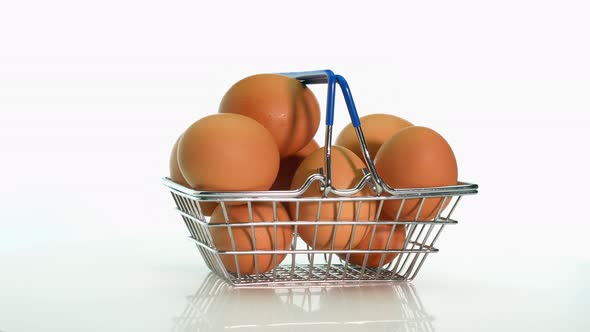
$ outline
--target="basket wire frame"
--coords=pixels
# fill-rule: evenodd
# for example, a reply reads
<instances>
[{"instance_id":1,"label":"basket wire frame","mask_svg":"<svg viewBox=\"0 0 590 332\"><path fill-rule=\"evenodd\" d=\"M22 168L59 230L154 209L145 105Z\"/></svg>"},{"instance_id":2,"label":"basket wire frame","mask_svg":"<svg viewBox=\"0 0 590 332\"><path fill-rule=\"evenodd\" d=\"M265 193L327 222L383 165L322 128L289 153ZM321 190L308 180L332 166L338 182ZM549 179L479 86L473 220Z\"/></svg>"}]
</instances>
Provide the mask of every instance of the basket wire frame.
<instances>
[{"instance_id":1,"label":"basket wire frame","mask_svg":"<svg viewBox=\"0 0 590 332\"><path fill-rule=\"evenodd\" d=\"M462 182L452 186L423 188L393 189L381 180L370 158L356 109L348 84L344 78L328 70L284 74L307 84L328 84L325 142L325 167L309 177L299 189L286 191L265 191L229 192L197 191L177 184L167 178L163 179L164 184L170 191L177 206L176 210L181 216L190 233L189 239L195 243L208 268L234 286L272 286L302 284L330 284L405 281L414 279L429 254L438 252L435 244L445 226L458 223L451 217L463 195L477 194L478 185ZM331 180L331 148L335 85L340 86L365 159L364 176L354 188L333 188ZM385 248L378 250L364 250L352 247L358 226L366 228L370 234L368 248L372 247L378 225L391 225ZM225 223L211 225L202 212L201 203L216 202L221 207ZM229 219L227 206L229 204L247 204L249 222L232 223ZM269 250L258 249L255 233L258 226L272 231L274 237L273 248ZM232 250L220 250L216 247L211 234L212 228L224 228L229 236ZM253 204L264 202L272 205L272 220L257 222L253 221ZM279 227L293 227L293 237L288 249L279 249L276 242ZM236 246L234 232L249 228L253 250L244 250ZM317 249L318 229L325 226L332 227L330 249ZM335 243L338 227L352 227L348 247L341 249L336 248ZM433 220L419 220L420 215L426 200L440 200ZM384 202L396 199L401 203L393 220L382 220ZM300 204L315 203L317 207L315 220L300 220ZM295 204L295 211L289 220L277 220L277 208L278 204ZM253 255L254 273L248 275L240 273L240 255ZM322 204L338 204L335 220L320 220ZM377 204L376 216L371 221L359 218L362 204ZM405 240L401 248L388 248L398 227L405 227ZM418 205L413 218L400 218L400 213L410 200ZM272 255L273 269L268 272L260 272L260 255ZM300 227L314 227L313 241L309 244L299 238ZM352 204L356 212L351 220L341 220L341 212L344 204ZM319 197L302 197L316 181L323 195ZM237 272L231 272L225 267L221 258L229 256L233 258ZM369 255L381 255L377 268L368 266ZM354 254L364 254L363 264L351 264L350 257ZM374 196L358 196L367 186L374 192ZM398 254L392 261L386 261L386 257L392 254ZM280 262L278 255L286 257Z\"/></svg>"},{"instance_id":2,"label":"basket wire frame","mask_svg":"<svg viewBox=\"0 0 590 332\"><path fill-rule=\"evenodd\" d=\"M379 197L375 220L359 220L360 205L375 198L357 197L342 197L335 199L338 205L336 221L325 221L319 219L322 203L325 199L317 198L317 218L313 221L299 220L299 210L301 202L295 201L295 215L292 220L277 220L277 205L283 203L277 198L266 201L256 201L272 203L273 220L262 222L253 222L253 201L247 201L249 223L229 223L227 201L219 201L226 223L211 225L201 213L200 200L172 191L172 195L177 205L177 211L181 216L190 233L189 239L196 244L208 267L214 272L232 284L238 286L246 286L367 282L386 282L411 280L415 278L429 254L438 252L435 244L445 226L458 223L451 216L462 196L442 196L434 221L417 220L427 197L421 197L413 220L399 220L399 213L408 200L402 197L397 217L393 220L379 220L383 210L383 203L391 197ZM279 227L289 226L293 228L293 235L290 246L285 250L278 249L274 240L272 250L258 250L256 244L255 227L270 229L276 239ZM380 250L370 250L354 249L352 245L356 227L365 226L370 237L369 248L373 242L377 225L391 225L385 248ZM310 225L314 227L314 243L316 242L319 227L332 225L332 239L329 249L313 249L315 245L308 245L298 237L298 227ZM228 232L232 249L224 251L216 249L210 230L212 228L225 228ZM339 226L352 225L351 239L346 249L334 249L335 235ZM249 228L253 250L238 250L233 234L236 230ZM255 273L250 275L241 274L238 255L253 255L255 269ZM406 238L402 248L388 248L396 229L405 225ZM343 204L358 203L357 211L354 220L339 220ZM274 269L264 273L259 272L259 255L272 255ZM233 256L237 272L229 272L221 260L221 255ZM367 261L370 254L381 254L379 267L367 267ZM363 265L350 264L349 259L351 254L364 254ZM386 254L398 253L391 262L385 263ZM286 255L285 259L278 265L278 255ZM447 201L451 202L447 209L443 209ZM336 254L346 255L344 259L340 258Z\"/></svg>"}]
</instances>

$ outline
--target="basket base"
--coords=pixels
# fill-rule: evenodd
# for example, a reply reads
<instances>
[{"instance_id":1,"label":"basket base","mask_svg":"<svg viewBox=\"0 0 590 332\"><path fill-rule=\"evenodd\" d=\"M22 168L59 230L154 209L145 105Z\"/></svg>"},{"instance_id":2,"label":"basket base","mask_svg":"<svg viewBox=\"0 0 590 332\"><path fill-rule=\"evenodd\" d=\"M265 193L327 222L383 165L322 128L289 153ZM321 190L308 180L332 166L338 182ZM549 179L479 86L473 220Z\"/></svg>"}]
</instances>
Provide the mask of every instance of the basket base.
<instances>
[{"instance_id":1,"label":"basket base","mask_svg":"<svg viewBox=\"0 0 590 332\"><path fill-rule=\"evenodd\" d=\"M258 275L241 275L239 276L235 273L229 273L229 280L225 276L218 274L223 280L236 287L266 287L270 286L274 287L311 286L333 286L353 284L390 283L407 283L408 279L389 270L372 268L365 268L363 272L360 267L342 264L315 264L312 268L311 264L295 264L293 265L280 265L272 271Z\"/></svg>"}]
</instances>

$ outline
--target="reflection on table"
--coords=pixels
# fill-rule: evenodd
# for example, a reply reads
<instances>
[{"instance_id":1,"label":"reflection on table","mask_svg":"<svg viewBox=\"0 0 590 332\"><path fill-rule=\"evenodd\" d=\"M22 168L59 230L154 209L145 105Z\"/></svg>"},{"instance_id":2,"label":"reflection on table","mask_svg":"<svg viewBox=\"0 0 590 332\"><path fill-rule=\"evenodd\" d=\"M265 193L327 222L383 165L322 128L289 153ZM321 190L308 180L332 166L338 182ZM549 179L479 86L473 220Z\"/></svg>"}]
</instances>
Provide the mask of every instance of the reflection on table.
<instances>
[{"instance_id":1,"label":"reflection on table","mask_svg":"<svg viewBox=\"0 0 590 332\"><path fill-rule=\"evenodd\" d=\"M425 310L413 286L406 283L354 286L347 286L280 288L233 288L211 272L195 293L188 296L186 308L174 321L173 331L211 331L226 330L249 331L299 331L303 330L342 331L356 331L360 329L374 331L435 331L432 325L433 319Z\"/></svg>"}]
</instances>

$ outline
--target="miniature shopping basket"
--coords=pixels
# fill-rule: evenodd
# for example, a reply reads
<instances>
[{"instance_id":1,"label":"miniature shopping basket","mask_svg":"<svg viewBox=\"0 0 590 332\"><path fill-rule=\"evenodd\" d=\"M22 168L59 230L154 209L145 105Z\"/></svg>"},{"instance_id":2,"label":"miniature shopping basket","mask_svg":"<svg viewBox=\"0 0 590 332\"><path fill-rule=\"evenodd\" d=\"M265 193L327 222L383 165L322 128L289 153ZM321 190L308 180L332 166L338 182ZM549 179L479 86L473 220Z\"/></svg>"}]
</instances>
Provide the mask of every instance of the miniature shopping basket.
<instances>
[{"instance_id":1,"label":"miniature shopping basket","mask_svg":"<svg viewBox=\"0 0 590 332\"><path fill-rule=\"evenodd\" d=\"M235 286L268 286L310 284L331 284L406 281L414 279L429 254L439 252L434 246L445 226L458 223L451 217L462 196L478 193L476 184L461 182L454 186L402 189L392 188L380 178L370 158L357 112L348 84L345 79L329 70L282 74L297 79L306 85L317 84L327 84L325 147L325 169L320 169L305 182L299 189L286 191L253 191L227 192L197 191L180 185L167 178L163 179L164 184L171 192L179 213L190 232L190 240L194 242L209 268L226 281ZM364 171L364 176L354 188L334 188L332 184L331 154L332 132L336 86L340 87L361 147L367 167ZM297 235L299 226L315 227L314 244L318 231L318 225L332 227L335 233L338 227L352 227L352 237L356 227L367 227L370 238L368 248L371 246L377 225L392 225L386 245L379 250L359 249L351 246L335 248L333 242L329 249L319 249L304 242ZM297 212L301 204L315 203L319 211L323 203L331 203L341 209L344 204L358 204L358 211L361 204L377 204L376 218L372 220L361 220L357 212L353 220L333 220L299 220L298 212L288 220L277 220L277 205L282 204L294 205ZM278 227L293 226L293 236L290 248L277 248L276 241L272 250L258 250L256 244L255 227L265 227L276 236ZM414 218L401 218L398 211L397 217L386 220L381 216L384 204L387 200L398 200L401 210L407 201L418 202ZM227 218L227 205L236 203L247 204L251 222L230 223ZM202 214L201 203L214 202L219 203L227 223L213 224ZM262 222L252 222L252 203L267 202L272 204L274 220ZM232 250L218 250L212 238L212 230L217 227L224 228L229 234ZM249 228L254 243L251 250L241 250L237 248L232 233ZM425 200L433 198L442 201L434 218L430 220L419 220ZM241 273L239 255L249 255L254 258L255 268L252 274ZM405 226L406 235L402 247L388 248L396 228ZM259 270L259 258L272 256L276 268L265 272ZM318 183L323 193L322 197L303 197L307 189ZM379 266L368 267L367 260L368 255L381 255ZM228 256L235 261L236 272L228 271L223 262ZM352 264L349 257L363 253L365 257L362 263ZM358 196L361 192L366 194L366 185L373 194L368 196ZM392 260L384 258L393 254L397 256Z\"/></svg>"}]
</instances>

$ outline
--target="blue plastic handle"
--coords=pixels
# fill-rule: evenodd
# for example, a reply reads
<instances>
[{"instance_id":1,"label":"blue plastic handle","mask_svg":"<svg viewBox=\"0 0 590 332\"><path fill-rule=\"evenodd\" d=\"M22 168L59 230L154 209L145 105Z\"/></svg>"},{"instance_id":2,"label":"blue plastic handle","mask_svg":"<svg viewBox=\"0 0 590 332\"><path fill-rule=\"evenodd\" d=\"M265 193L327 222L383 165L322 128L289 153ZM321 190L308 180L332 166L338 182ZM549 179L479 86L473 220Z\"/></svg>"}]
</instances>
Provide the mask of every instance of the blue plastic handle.
<instances>
[{"instance_id":1,"label":"blue plastic handle","mask_svg":"<svg viewBox=\"0 0 590 332\"><path fill-rule=\"evenodd\" d=\"M352 95L350 91L350 88L346 80L340 75L336 75L337 82L340 87L346 103L351 120L354 127L356 128L360 126L360 121Z\"/></svg>"},{"instance_id":2,"label":"blue plastic handle","mask_svg":"<svg viewBox=\"0 0 590 332\"><path fill-rule=\"evenodd\" d=\"M297 79L306 84L328 84L328 88L326 108L326 125L331 126L333 125L334 117L335 93L335 84L339 85L346 103L350 118L353 125L356 128L360 126L360 121L352 95L350 91L350 88L343 76L334 74L333 71L327 69L325 70L321 70L297 72L280 73L283 75Z\"/></svg>"},{"instance_id":3,"label":"blue plastic handle","mask_svg":"<svg viewBox=\"0 0 590 332\"><path fill-rule=\"evenodd\" d=\"M325 145L326 149L325 157L326 173L325 178L326 182L325 186L324 195L328 196L331 191L338 190L332 187L331 180L331 146L332 128L334 117L335 84L339 85L343 95L351 121L357 132L358 139L362 147L366 144L363 137L362 128L360 128L360 121L356 107L347 81L340 75L336 75L330 70L319 70L315 71L281 73L283 75L297 79L306 84L328 84L326 127ZM365 161L373 178L375 191L380 194L382 190L381 181L371 160L366 147L363 147L363 153Z\"/></svg>"},{"instance_id":4,"label":"blue plastic handle","mask_svg":"<svg viewBox=\"0 0 590 332\"><path fill-rule=\"evenodd\" d=\"M305 84L326 84L327 82L328 87L326 107L327 108L326 121L326 125L331 126L333 125L334 117L335 91L336 80L336 76L331 70L325 69L327 70L306 71L302 72L298 72L280 73L283 75L294 78L299 80Z\"/></svg>"}]
</instances>

